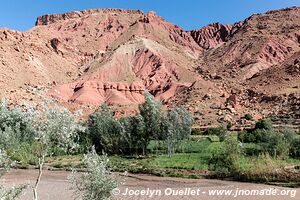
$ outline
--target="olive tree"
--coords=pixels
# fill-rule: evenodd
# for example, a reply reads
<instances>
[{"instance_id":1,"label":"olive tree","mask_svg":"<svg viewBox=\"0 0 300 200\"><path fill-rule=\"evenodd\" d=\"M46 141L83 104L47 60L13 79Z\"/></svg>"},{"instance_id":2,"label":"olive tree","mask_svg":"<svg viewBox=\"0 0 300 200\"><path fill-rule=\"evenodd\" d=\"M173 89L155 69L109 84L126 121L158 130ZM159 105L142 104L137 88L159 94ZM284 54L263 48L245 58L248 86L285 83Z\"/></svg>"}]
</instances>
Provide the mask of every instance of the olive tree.
<instances>
[{"instance_id":1,"label":"olive tree","mask_svg":"<svg viewBox=\"0 0 300 200\"><path fill-rule=\"evenodd\" d=\"M108 159L106 155L101 156L97 155L94 147L91 152L84 156L83 162L86 168L86 172L79 174L77 174L74 170L69 179L74 187L70 188L75 190L76 198L79 198L83 200L110 200L112 197L112 193L113 189L117 188L120 182L115 178L112 175L108 167Z\"/></svg>"},{"instance_id":2,"label":"olive tree","mask_svg":"<svg viewBox=\"0 0 300 200\"><path fill-rule=\"evenodd\" d=\"M77 146L75 142L76 133L79 131L83 131L84 128L77 122L76 116L71 113L68 109L54 105L44 104L41 109L35 111L34 125L35 133L36 144L36 149L35 153L38 159L38 164L39 172L34 186L33 187L34 200L38 199L37 189L41 178L44 164L45 160L45 157L51 155L51 148L57 147L66 152L71 152L76 149Z\"/></svg>"}]
</instances>

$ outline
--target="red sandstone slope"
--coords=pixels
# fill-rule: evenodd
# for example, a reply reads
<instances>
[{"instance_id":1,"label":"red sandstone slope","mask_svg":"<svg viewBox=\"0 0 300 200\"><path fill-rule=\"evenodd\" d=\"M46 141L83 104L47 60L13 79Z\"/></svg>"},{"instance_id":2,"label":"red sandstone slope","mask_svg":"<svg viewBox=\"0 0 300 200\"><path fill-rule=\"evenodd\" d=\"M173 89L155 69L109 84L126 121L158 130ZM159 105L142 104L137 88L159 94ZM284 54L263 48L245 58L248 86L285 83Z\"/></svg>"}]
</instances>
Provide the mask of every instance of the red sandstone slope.
<instances>
[{"instance_id":1,"label":"red sandstone slope","mask_svg":"<svg viewBox=\"0 0 300 200\"><path fill-rule=\"evenodd\" d=\"M218 46L223 44L239 30L242 24L241 23L237 23L233 25L229 24L225 25L218 23L214 23L197 30L195 30L189 31L189 33L194 39L197 44L204 49L208 50L208 49L212 48L216 48Z\"/></svg>"},{"instance_id":2,"label":"red sandstone slope","mask_svg":"<svg viewBox=\"0 0 300 200\"><path fill-rule=\"evenodd\" d=\"M178 91L186 89L192 85L197 79L198 75L193 72L194 63L202 50L193 40L192 37L180 28L164 20L152 12L147 14L143 14L137 11L139 16L128 23L121 23L120 16L110 12L107 14L113 18L108 17L110 22L118 21L118 26L123 26L122 30L115 29L117 25L110 25L110 29L105 32L101 32L102 37L109 35L114 36L115 40L104 40L106 43L106 48L101 50L103 52L96 54L90 53L94 55L89 62L84 65L84 74L76 82L56 87L51 91L51 95L61 99L65 101L97 105L103 103L124 105L142 102L145 89L150 90L159 100L166 101L175 95ZM37 24L48 24L45 20L49 19L53 24L52 19L57 19L54 25L50 25L50 29L56 31L56 27L60 27L64 24L68 23L72 17L47 16L39 18L42 22L37 21ZM101 20L103 19L102 14L103 10L96 10L88 24L102 24L97 22L99 11ZM84 25L86 19L90 19L90 12L79 17ZM126 11L112 10L122 13ZM39 30L44 27L38 27ZM60 34L59 30L56 34ZM68 18L67 23L65 18Z\"/></svg>"},{"instance_id":3,"label":"red sandstone slope","mask_svg":"<svg viewBox=\"0 0 300 200\"><path fill-rule=\"evenodd\" d=\"M143 101L143 93L146 88L168 106L183 105L193 112L197 125L206 126L225 121L242 122L241 117L248 112L257 117L278 114L282 115L291 114L297 117L297 109L300 105L299 90L300 81L299 77L300 27L300 8L296 7L254 15L241 22L232 25L212 24L197 30L186 32L181 28L163 19L152 12L145 14L141 11L113 9L97 9L60 14L48 15L39 17L34 28L24 33L5 29L0 30L0 70L0 96L20 101L24 99L29 100L35 97L29 90L31 86L44 89L52 96L69 106L98 105L105 102L111 105L137 105Z\"/></svg>"},{"instance_id":4,"label":"red sandstone slope","mask_svg":"<svg viewBox=\"0 0 300 200\"><path fill-rule=\"evenodd\" d=\"M300 8L295 7L275 11L271 11L263 14L256 14L235 25L236 28L230 29L231 26L214 25L208 27L204 27L201 32L205 33L200 41L194 38L200 44L209 44L211 48L204 52L199 63L198 71L208 79L216 84L222 85L223 89L236 98L237 112L226 113L232 118L235 118L242 113L249 113L262 116L279 115L299 116L299 110L300 100L298 87L300 84L299 74L297 68L297 58L299 57L300 45L299 41L300 25ZM220 34L222 30L226 33L221 37ZM208 39L215 35L214 40ZM196 99L189 102L195 103Z\"/></svg>"},{"instance_id":5,"label":"red sandstone slope","mask_svg":"<svg viewBox=\"0 0 300 200\"><path fill-rule=\"evenodd\" d=\"M235 30L229 38L226 38L227 41L217 48L211 49L204 54L203 69L213 68L213 71L225 77L232 79L245 80L250 78L260 71L281 63L298 51L300 50L299 43L299 36L300 8L291 8L277 11L271 11L264 14L255 14L244 21L240 23L240 27Z\"/></svg>"}]
</instances>

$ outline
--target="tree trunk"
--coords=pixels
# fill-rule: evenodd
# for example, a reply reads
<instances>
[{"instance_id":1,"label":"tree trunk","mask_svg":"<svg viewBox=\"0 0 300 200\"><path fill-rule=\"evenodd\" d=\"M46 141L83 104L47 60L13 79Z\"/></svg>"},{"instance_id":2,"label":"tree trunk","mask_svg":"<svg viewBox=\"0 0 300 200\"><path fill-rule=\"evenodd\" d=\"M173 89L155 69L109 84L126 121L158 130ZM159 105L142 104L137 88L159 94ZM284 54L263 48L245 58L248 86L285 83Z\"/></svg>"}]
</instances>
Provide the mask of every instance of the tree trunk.
<instances>
[{"instance_id":1,"label":"tree trunk","mask_svg":"<svg viewBox=\"0 0 300 200\"><path fill-rule=\"evenodd\" d=\"M38 200L37 190L41 179L42 173L45 158L45 154L44 156L43 154L41 158L39 158L39 173L34 186L33 191L34 198L32 199L37 200Z\"/></svg>"}]
</instances>

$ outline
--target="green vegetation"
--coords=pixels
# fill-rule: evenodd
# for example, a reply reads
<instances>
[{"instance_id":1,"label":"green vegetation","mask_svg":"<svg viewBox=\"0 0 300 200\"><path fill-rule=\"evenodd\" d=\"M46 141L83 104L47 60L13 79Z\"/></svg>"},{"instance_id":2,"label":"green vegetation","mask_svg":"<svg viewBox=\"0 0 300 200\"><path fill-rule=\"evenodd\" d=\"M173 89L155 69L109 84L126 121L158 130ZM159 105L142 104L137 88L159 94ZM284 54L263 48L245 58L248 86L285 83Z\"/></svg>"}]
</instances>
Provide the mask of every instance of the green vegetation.
<instances>
[{"instance_id":1,"label":"green vegetation","mask_svg":"<svg viewBox=\"0 0 300 200\"><path fill-rule=\"evenodd\" d=\"M111 194L112 190L118 187L119 183L111 174L108 168L108 160L106 156L99 156L93 148L91 152L84 156L83 162L85 167L87 171L81 174L78 174L74 171L72 175L69 178L73 184L73 188L76 192L77 198L84 200L108 200L112 199Z\"/></svg>"},{"instance_id":2,"label":"green vegetation","mask_svg":"<svg viewBox=\"0 0 300 200\"><path fill-rule=\"evenodd\" d=\"M244 118L249 121L250 120L254 119L252 118L254 117L250 114L245 114Z\"/></svg>"},{"instance_id":3,"label":"green vegetation","mask_svg":"<svg viewBox=\"0 0 300 200\"><path fill-rule=\"evenodd\" d=\"M105 174L110 168L114 171L125 171L137 173L148 173L163 176L172 176L196 178L201 177L234 178L238 180L269 182L279 181L287 183L300 181L300 176L292 166L299 165L300 151L300 136L298 132L288 129L280 130L274 130L271 120L265 119L258 122L252 130L237 132L229 132L230 124L224 127L210 128L205 131L196 131L191 129L193 121L191 116L185 109L178 107L166 111L149 93L145 93L145 103L139 106L139 114L132 116L116 119L113 113L107 105L102 105L99 110L89 116L86 122L78 120L78 115L71 112L50 102L44 104L37 108L28 106L18 107L11 107L3 101L0 105L0 149L4 149L9 157L21 168L26 168L34 164L39 170L39 175L33 188L35 199L37 199L37 191L44 164L54 169L95 168L90 164L85 154L100 165L100 170ZM89 193L89 184L101 186L101 190L95 192L106 198L115 185L105 183L93 178L98 175L92 171L88 171L85 178L86 182L81 185L74 180L78 191L82 193ZM93 149L99 154L107 154L111 162L106 162L106 156L97 157ZM94 197L88 196L86 198L95 199ZM105 176L109 180L114 180L109 177Z\"/></svg>"},{"instance_id":4,"label":"green vegetation","mask_svg":"<svg viewBox=\"0 0 300 200\"><path fill-rule=\"evenodd\" d=\"M47 156L51 156L57 154L58 152L68 154L76 151L77 146L75 142L77 136L77 132L82 131L84 128L76 121L76 117L71 112L64 108L51 104L51 102L45 102L40 108L35 108L28 106L10 108L6 102L2 102L0 106L0 131L0 138L1 142L0 147L1 148L7 151L9 157L18 163L22 167L29 164L37 165L39 172L35 183L32 187L35 200L38 199L37 191L42 174L43 167Z\"/></svg>"},{"instance_id":5,"label":"green vegetation","mask_svg":"<svg viewBox=\"0 0 300 200\"><path fill-rule=\"evenodd\" d=\"M107 105L102 105L100 111L96 112L90 116L87 123L88 131L87 137L91 137L85 141L90 140L93 147L94 145L98 153L104 152L110 155L118 154L119 155L147 155L147 148L151 140L157 141L160 140L164 140L164 143L167 147L167 152L170 158L179 146L180 141L189 138L191 134L191 129L193 122L192 118L188 112L182 108L177 107L168 112L163 109L161 103L155 101L153 96L146 92L145 95L145 103L139 106L139 114L135 116L121 118L119 120L114 118L113 114L110 110Z\"/></svg>"}]
</instances>

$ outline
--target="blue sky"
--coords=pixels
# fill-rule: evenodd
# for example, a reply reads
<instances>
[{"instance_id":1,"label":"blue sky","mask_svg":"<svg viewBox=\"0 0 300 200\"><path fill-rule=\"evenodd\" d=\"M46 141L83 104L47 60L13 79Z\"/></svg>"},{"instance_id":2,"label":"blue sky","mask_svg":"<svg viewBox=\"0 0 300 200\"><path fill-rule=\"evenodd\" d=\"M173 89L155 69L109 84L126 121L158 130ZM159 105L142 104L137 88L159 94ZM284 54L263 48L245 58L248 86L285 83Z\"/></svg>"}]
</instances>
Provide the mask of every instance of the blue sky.
<instances>
[{"instance_id":1,"label":"blue sky","mask_svg":"<svg viewBox=\"0 0 300 200\"><path fill-rule=\"evenodd\" d=\"M146 12L153 10L158 14L168 20L182 27L187 30L199 28L213 22L232 23L242 20L254 13L258 13L273 9L277 9L292 6L300 6L300 0L9 0L7 1L2 1L0 9L0 27L4 27L22 31L27 30L34 26L35 21L38 16L45 14L60 13L77 10L81 10L93 8L113 8L136 9L140 9Z\"/></svg>"}]
</instances>

